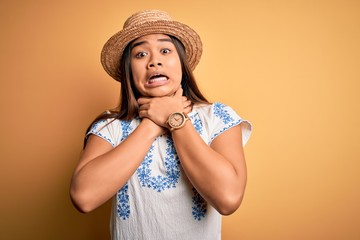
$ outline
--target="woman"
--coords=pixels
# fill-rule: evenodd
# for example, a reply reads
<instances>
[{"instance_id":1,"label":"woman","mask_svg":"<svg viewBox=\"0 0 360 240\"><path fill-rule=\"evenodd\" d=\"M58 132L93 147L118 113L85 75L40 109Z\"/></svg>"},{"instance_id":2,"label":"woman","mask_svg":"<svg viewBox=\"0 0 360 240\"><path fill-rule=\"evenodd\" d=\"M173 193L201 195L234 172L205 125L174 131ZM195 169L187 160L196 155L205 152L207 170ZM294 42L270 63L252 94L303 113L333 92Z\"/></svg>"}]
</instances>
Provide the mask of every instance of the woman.
<instances>
[{"instance_id":1,"label":"woman","mask_svg":"<svg viewBox=\"0 0 360 240\"><path fill-rule=\"evenodd\" d=\"M113 206L111 222L111 235L113 239L221 239L221 215L229 215L239 207L243 197L246 183L246 170L243 146L249 138L251 127L249 123L241 119L231 108L220 103L210 104L200 92L191 73L199 61L202 51L202 43L197 33L188 26L172 20L167 13L156 10L137 12L128 18L123 29L110 38L104 46L101 59L105 70L116 80L121 82L121 99L119 109L101 114L91 125L87 133L84 149L73 176L71 187L71 197L76 207L83 212L89 212L113 197Z\"/></svg>"}]
</instances>

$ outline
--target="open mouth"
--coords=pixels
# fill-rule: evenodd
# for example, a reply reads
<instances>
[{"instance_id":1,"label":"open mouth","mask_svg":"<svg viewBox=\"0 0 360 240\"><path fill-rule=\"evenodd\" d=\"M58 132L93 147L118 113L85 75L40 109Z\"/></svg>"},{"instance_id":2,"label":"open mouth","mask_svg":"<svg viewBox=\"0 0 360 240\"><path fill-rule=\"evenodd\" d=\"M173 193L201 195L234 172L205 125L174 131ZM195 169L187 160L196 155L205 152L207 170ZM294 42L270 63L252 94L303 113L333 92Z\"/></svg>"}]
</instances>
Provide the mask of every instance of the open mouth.
<instances>
[{"instance_id":1,"label":"open mouth","mask_svg":"<svg viewBox=\"0 0 360 240\"><path fill-rule=\"evenodd\" d=\"M169 78L165 75L161 74L155 74L151 76L148 81L149 84L163 81L167 81L168 79Z\"/></svg>"}]
</instances>

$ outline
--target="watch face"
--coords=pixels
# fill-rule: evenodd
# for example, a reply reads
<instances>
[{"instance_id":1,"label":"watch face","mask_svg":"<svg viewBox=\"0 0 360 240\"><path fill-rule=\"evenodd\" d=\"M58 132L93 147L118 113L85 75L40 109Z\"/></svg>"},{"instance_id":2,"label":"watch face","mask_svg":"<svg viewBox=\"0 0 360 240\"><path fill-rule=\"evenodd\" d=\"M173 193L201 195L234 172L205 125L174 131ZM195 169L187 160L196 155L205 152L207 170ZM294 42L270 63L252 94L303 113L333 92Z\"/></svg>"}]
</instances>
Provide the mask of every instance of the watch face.
<instances>
[{"instance_id":1,"label":"watch face","mask_svg":"<svg viewBox=\"0 0 360 240\"><path fill-rule=\"evenodd\" d=\"M169 119L169 125L174 128L179 127L183 124L185 120L185 116L183 114L179 113L175 113L171 115Z\"/></svg>"}]
</instances>

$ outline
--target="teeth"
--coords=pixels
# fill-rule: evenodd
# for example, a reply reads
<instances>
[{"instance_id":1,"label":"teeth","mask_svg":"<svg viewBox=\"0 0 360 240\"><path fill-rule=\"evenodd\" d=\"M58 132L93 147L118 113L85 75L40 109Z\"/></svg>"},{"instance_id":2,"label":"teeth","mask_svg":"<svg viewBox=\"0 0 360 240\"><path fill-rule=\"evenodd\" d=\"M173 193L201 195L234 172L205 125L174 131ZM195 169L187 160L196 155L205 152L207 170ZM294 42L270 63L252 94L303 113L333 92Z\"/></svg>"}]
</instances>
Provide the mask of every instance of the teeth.
<instances>
[{"instance_id":1,"label":"teeth","mask_svg":"<svg viewBox=\"0 0 360 240\"><path fill-rule=\"evenodd\" d=\"M160 74L156 74L150 77L151 79L154 78L160 77L164 76Z\"/></svg>"},{"instance_id":2,"label":"teeth","mask_svg":"<svg viewBox=\"0 0 360 240\"><path fill-rule=\"evenodd\" d=\"M168 79L166 77L162 76L156 76L152 77L149 81L149 83L160 82L161 81L165 81Z\"/></svg>"},{"instance_id":3,"label":"teeth","mask_svg":"<svg viewBox=\"0 0 360 240\"><path fill-rule=\"evenodd\" d=\"M151 76L148 82L151 83L159 82L164 81L168 80L167 79L167 77L161 74L156 74L152 76Z\"/></svg>"}]
</instances>

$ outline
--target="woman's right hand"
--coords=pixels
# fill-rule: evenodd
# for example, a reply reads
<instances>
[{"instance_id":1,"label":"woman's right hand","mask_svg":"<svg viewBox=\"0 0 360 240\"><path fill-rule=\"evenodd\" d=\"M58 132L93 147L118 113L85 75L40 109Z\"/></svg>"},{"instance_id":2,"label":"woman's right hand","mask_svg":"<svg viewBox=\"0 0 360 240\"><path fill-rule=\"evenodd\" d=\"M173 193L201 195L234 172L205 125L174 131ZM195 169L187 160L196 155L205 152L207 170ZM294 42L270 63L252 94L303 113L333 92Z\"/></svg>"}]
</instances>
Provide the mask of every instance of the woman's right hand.
<instances>
[{"instance_id":1,"label":"woman's right hand","mask_svg":"<svg viewBox=\"0 0 360 240\"><path fill-rule=\"evenodd\" d=\"M189 113L191 110L191 101L184 96L182 96L183 91L181 87L180 87L173 96L169 96L149 98L145 98L143 97L138 99L139 109L139 116L143 119L148 118L159 126L167 128L166 122L170 114L176 112L180 112Z\"/></svg>"},{"instance_id":2,"label":"woman's right hand","mask_svg":"<svg viewBox=\"0 0 360 240\"><path fill-rule=\"evenodd\" d=\"M146 118L142 118L141 121L140 125L145 125L147 129L149 129L150 134L152 134L152 136L157 137L162 135L168 132L168 129L164 127L158 125L151 120L152 119Z\"/></svg>"}]
</instances>

